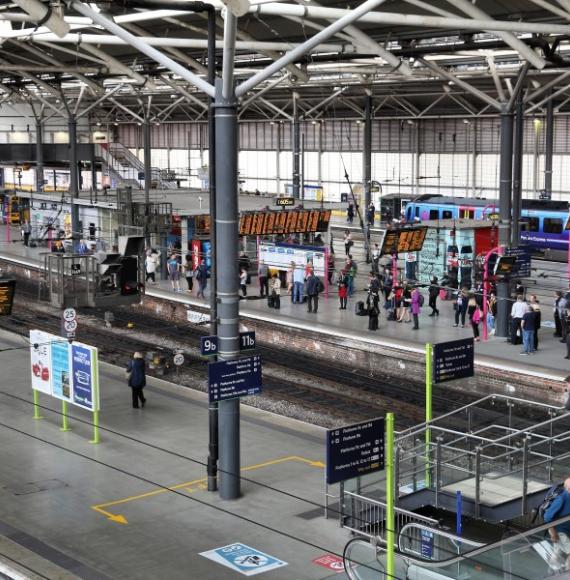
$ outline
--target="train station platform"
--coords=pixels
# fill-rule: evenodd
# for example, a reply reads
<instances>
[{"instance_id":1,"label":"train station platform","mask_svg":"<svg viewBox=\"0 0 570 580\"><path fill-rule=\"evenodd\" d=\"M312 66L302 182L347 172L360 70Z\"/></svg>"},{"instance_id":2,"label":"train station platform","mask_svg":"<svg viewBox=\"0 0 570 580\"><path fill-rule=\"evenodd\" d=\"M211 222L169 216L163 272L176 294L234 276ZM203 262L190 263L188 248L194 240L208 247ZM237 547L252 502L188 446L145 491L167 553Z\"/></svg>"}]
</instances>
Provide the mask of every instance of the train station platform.
<instances>
[{"instance_id":1,"label":"train station platform","mask_svg":"<svg viewBox=\"0 0 570 580\"><path fill-rule=\"evenodd\" d=\"M280 310L269 308L265 299L260 299L257 280L254 276L248 288L248 298L240 302L240 313L243 320L260 321L281 328L294 328L301 332L316 333L327 340L350 341L387 348L394 352L422 354L427 342L436 343L471 337L472 331L467 318L465 328L454 326L454 313L452 301L438 301L440 316L428 317L430 310L427 306L427 291L424 290L425 305L420 316L419 330L415 331L412 323L399 323L387 320L386 311L382 310L378 331L368 331L368 317L355 315L354 308L358 300L366 300L365 279L361 276L355 289L355 295L349 299L347 309L340 310L335 286L330 287L328 299L321 294L318 313L308 313L306 304L293 304L283 289ZM539 349L531 356L521 356L521 346L510 345L504 338L490 336L486 342L482 341L475 344L476 364L505 373L511 372L530 377L552 381L561 385L561 391L566 389L570 374L570 361L566 359L566 345L561 343L554 335L553 311L551 303L541 303L542 327L539 332ZM169 301L202 310L210 308L207 292L206 299L196 298L197 284L191 294L186 291L185 279L181 279L181 292L172 292L171 283L163 279L146 287L146 297ZM37 267L41 249L24 247L19 240L19 233L16 228L11 228L18 242L7 242L5 232L6 226L0 226L0 259Z\"/></svg>"},{"instance_id":2,"label":"train station platform","mask_svg":"<svg viewBox=\"0 0 570 580\"><path fill-rule=\"evenodd\" d=\"M0 426L3 453L0 474L0 565L15 558L40 578L101 580L112 579L234 579L241 575L224 564L223 552L211 552L238 542L265 554L261 556L242 550L242 570L262 572L274 563L268 578L318 580L344 577L312 560L336 561L350 535L339 527L338 518L323 519L323 480L325 430L242 405L241 437L242 447L242 499L227 502L205 489L208 424L206 395L154 378L148 378L145 409L133 409L123 369L100 363L101 441L96 445L90 444L92 415L75 407L70 410L70 431L61 432L60 401L40 394L42 420L33 420L29 349L24 338L1 331L0 336L1 379L0 384Z\"/></svg>"}]
</instances>

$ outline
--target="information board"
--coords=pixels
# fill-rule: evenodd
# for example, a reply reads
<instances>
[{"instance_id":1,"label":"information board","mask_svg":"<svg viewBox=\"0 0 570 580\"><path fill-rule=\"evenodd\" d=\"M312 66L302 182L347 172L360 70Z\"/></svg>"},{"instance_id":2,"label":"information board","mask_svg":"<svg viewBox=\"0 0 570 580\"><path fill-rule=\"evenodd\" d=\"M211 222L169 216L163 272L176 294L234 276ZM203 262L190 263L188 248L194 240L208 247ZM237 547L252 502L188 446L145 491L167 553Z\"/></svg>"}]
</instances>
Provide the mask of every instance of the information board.
<instances>
[{"instance_id":1,"label":"information board","mask_svg":"<svg viewBox=\"0 0 570 580\"><path fill-rule=\"evenodd\" d=\"M435 344L433 348L434 362L433 360L434 382L439 383L457 379L470 377L474 375L474 339L472 338L458 340Z\"/></svg>"},{"instance_id":2,"label":"information board","mask_svg":"<svg viewBox=\"0 0 570 580\"><path fill-rule=\"evenodd\" d=\"M209 398L210 402L222 401L229 399L258 394L261 392L262 384L261 355L255 355L250 357L229 361L221 361L208 364L208 384Z\"/></svg>"},{"instance_id":3,"label":"information board","mask_svg":"<svg viewBox=\"0 0 570 580\"><path fill-rule=\"evenodd\" d=\"M261 235L284 234L325 232L328 228L331 216L331 210L290 210L286 212L280 211L269 211L245 213L241 215L240 222L240 235Z\"/></svg>"},{"instance_id":4,"label":"information board","mask_svg":"<svg viewBox=\"0 0 570 580\"><path fill-rule=\"evenodd\" d=\"M434 544L434 533L428 530L420 529L420 551L422 559L430 560L433 558Z\"/></svg>"},{"instance_id":5,"label":"information board","mask_svg":"<svg viewBox=\"0 0 570 580\"><path fill-rule=\"evenodd\" d=\"M99 411L98 365L97 354L97 348L78 343L71 344L71 362L73 386L73 403L90 411Z\"/></svg>"},{"instance_id":6,"label":"information board","mask_svg":"<svg viewBox=\"0 0 570 580\"><path fill-rule=\"evenodd\" d=\"M70 366L70 345L67 341L61 340L51 342L52 379L52 395L57 398L70 402L72 401L71 377Z\"/></svg>"},{"instance_id":7,"label":"information board","mask_svg":"<svg viewBox=\"0 0 570 580\"><path fill-rule=\"evenodd\" d=\"M516 260L513 272L514 275L522 277L531 277L531 259L532 253L530 249L525 247L515 247L513 248L507 248L506 253L507 256L512 256L516 257Z\"/></svg>"},{"instance_id":8,"label":"information board","mask_svg":"<svg viewBox=\"0 0 570 580\"><path fill-rule=\"evenodd\" d=\"M384 439L385 427L383 418L372 420L332 430L327 431L326 466L326 480L329 485L378 471L384 468Z\"/></svg>"},{"instance_id":9,"label":"information board","mask_svg":"<svg viewBox=\"0 0 570 580\"><path fill-rule=\"evenodd\" d=\"M52 335L39 330L30 330L30 345L31 367L31 377L32 389L50 395L52 394L52 390L51 345Z\"/></svg>"},{"instance_id":10,"label":"information board","mask_svg":"<svg viewBox=\"0 0 570 580\"><path fill-rule=\"evenodd\" d=\"M422 250L428 227L411 227L409 228L395 229L387 230L383 242L381 253L385 255L397 253L417 252Z\"/></svg>"},{"instance_id":11,"label":"information board","mask_svg":"<svg viewBox=\"0 0 570 580\"><path fill-rule=\"evenodd\" d=\"M12 312L13 303L15 291L16 281L14 280L0 280L0 316L10 315Z\"/></svg>"},{"instance_id":12,"label":"information board","mask_svg":"<svg viewBox=\"0 0 570 580\"><path fill-rule=\"evenodd\" d=\"M259 244L259 260L270 268L276 268L280 270L286 270L290 267L292 262L298 267L304 268L307 263L311 261L313 266L314 272L317 276L325 277L326 269L326 255L323 247L318 247L300 246L288 244L278 244L267 242L263 242Z\"/></svg>"}]
</instances>

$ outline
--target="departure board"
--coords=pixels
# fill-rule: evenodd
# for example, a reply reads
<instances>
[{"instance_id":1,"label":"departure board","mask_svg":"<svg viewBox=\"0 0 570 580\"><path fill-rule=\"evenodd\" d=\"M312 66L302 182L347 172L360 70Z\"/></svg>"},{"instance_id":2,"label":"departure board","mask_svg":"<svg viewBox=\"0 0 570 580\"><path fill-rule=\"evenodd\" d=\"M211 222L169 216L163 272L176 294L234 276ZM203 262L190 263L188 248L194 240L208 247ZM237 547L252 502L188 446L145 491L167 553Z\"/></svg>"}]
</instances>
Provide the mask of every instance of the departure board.
<instances>
[{"instance_id":1,"label":"departure board","mask_svg":"<svg viewBox=\"0 0 570 580\"><path fill-rule=\"evenodd\" d=\"M330 221L331 215L331 210L290 210L288 211L268 211L242 214L240 221L240 235L263 235L324 232L327 231Z\"/></svg>"},{"instance_id":2,"label":"departure board","mask_svg":"<svg viewBox=\"0 0 570 580\"><path fill-rule=\"evenodd\" d=\"M382 254L388 254L414 252L421 251L423 247L424 242L427 232L427 227L414 228L404 228L396 230L388 230L383 241Z\"/></svg>"},{"instance_id":3,"label":"departure board","mask_svg":"<svg viewBox=\"0 0 570 580\"><path fill-rule=\"evenodd\" d=\"M15 290L16 280L0 280L0 316L6 316L11 314L12 310L13 303Z\"/></svg>"}]
</instances>

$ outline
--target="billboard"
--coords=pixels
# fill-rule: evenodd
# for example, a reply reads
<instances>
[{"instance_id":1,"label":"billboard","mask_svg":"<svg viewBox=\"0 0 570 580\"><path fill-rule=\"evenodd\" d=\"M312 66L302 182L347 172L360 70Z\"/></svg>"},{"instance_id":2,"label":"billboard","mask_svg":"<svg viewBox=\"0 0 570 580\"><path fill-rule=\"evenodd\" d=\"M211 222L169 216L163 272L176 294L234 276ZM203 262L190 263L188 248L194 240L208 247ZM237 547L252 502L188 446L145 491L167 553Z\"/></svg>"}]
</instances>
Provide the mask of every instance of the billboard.
<instances>
[{"instance_id":1,"label":"billboard","mask_svg":"<svg viewBox=\"0 0 570 580\"><path fill-rule=\"evenodd\" d=\"M73 386L73 403L90 411L99 411L98 377L97 366L98 368L97 352L96 348L78 343L72 343L71 348L72 378Z\"/></svg>"},{"instance_id":2,"label":"billboard","mask_svg":"<svg viewBox=\"0 0 570 580\"><path fill-rule=\"evenodd\" d=\"M51 350L50 345L53 336L40 330L30 330L30 335L31 375L32 389L50 395L52 394Z\"/></svg>"}]
</instances>

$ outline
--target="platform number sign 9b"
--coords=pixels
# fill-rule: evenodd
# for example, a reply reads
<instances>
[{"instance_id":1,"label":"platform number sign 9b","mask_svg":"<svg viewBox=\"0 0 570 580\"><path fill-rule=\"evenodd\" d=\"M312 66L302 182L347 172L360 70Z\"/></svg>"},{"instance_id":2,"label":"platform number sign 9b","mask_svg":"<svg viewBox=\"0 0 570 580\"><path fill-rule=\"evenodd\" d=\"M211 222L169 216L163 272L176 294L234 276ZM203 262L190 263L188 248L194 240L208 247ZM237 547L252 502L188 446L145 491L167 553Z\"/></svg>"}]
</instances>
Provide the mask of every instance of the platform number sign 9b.
<instances>
[{"instance_id":1,"label":"platform number sign 9b","mask_svg":"<svg viewBox=\"0 0 570 580\"><path fill-rule=\"evenodd\" d=\"M218 336L207 336L205 337L201 337L201 356L212 356L217 354L218 350Z\"/></svg>"}]
</instances>

